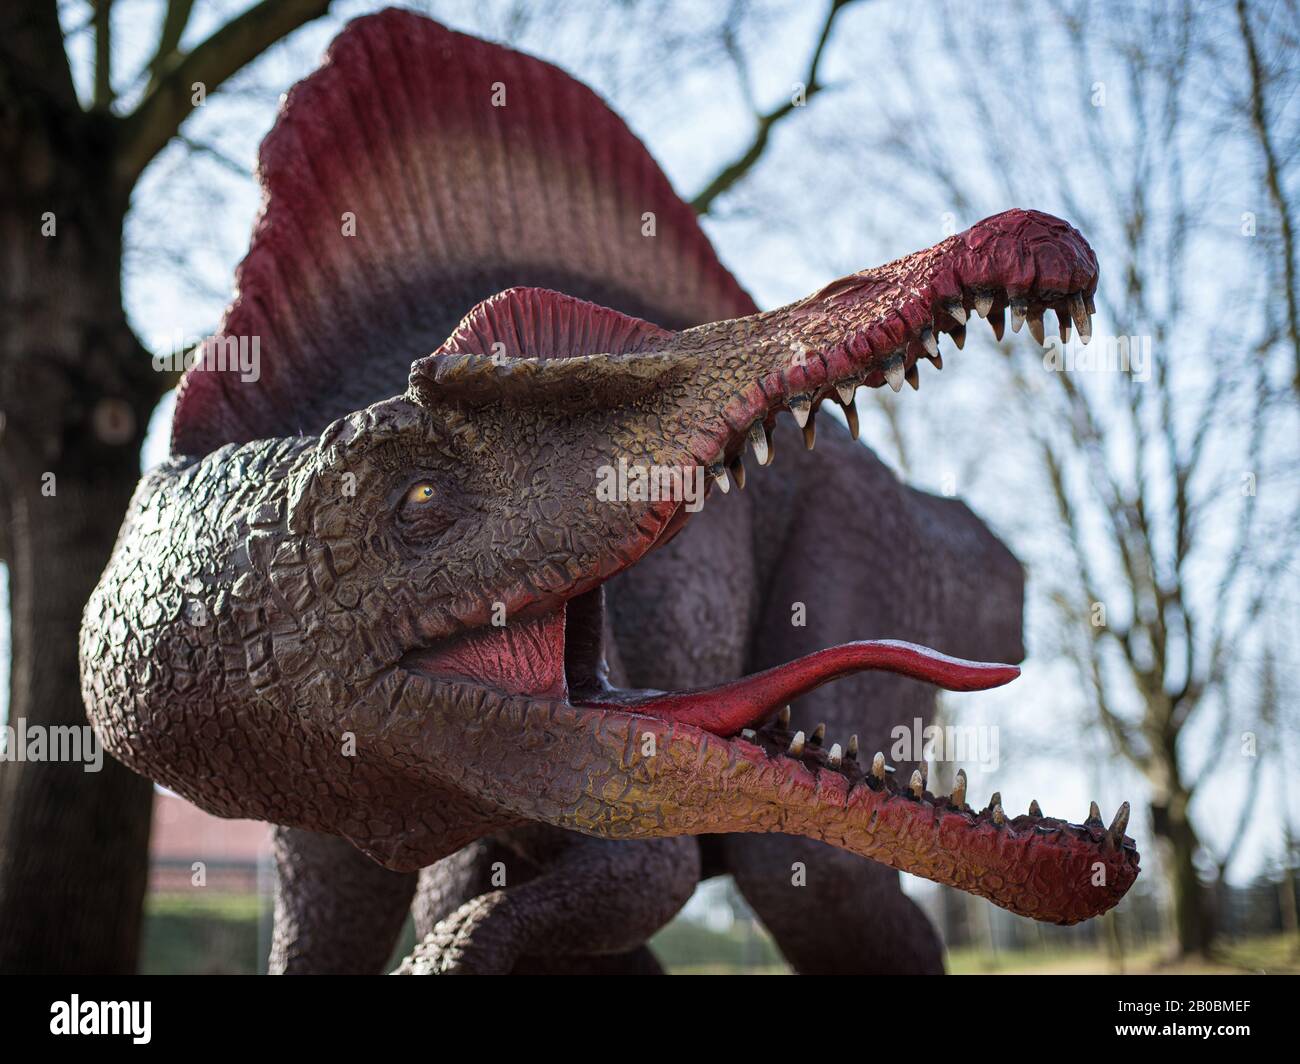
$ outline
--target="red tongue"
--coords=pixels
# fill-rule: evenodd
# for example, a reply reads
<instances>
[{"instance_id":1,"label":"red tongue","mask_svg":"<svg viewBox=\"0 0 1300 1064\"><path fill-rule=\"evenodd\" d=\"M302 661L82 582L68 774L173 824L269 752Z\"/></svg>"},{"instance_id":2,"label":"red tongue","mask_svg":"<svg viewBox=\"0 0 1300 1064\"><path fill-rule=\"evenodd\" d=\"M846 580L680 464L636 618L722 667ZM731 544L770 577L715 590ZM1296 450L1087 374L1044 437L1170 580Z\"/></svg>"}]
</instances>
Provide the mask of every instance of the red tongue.
<instances>
[{"instance_id":1,"label":"red tongue","mask_svg":"<svg viewBox=\"0 0 1300 1064\"><path fill-rule=\"evenodd\" d=\"M694 691L647 694L635 692L606 691L592 697L574 696L573 703L587 707L631 711L693 726L727 737L765 718L790 701L826 683L854 673L876 668L958 691L982 690L1003 685L1019 676L1019 667L953 658L923 646L895 640L853 642L825 649L732 682ZM479 629L443 647L421 651L414 657L416 665L434 673L458 676L511 693L566 698L564 659L566 611L562 609L540 618L521 621L505 627Z\"/></svg>"},{"instance_id":2,"label":"red tongue","mask_svg":"<svg viewBox=\"0 0 1300 1064\"><path fill-rule=\"evenodd\" d=\"M582 701L582 705L623 709L691 725L724 737L765 718L784 704L832 680L860 671L878 669L929 682L950 690L965 691L988 689L1006 684L1017 677L1021 670L1014 665L983 663L950 657L925 647L901 641L885 640L852 642L818 651L780 666L712 688L631 698Z\"/></svg>"}]
</instances>

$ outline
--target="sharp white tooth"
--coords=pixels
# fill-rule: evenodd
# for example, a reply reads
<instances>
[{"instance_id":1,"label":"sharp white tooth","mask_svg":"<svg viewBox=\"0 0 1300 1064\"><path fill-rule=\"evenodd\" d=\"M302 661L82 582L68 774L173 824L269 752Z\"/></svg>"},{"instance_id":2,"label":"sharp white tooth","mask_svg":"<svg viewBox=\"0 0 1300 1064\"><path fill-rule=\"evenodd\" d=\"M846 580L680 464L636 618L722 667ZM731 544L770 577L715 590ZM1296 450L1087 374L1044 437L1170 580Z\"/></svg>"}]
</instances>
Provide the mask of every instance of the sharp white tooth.
<instances>
[{"instance_id":1,"label":"sharp white tooth","mask_svg":"<svg viewBox=\"0 0 1300 1064\"><path fill-rule=\"evenodd\" d=\"M826 732L826 726L824 722L818 725L812 734L809 740L810 745L819 746L823 743Z\"/></svg>"},{"instance_id":2,"label":"sharp white tooth","mask_svg":"<svg viewBox=\"0 0 1300 1064\"><path fill-rule=\"evenodd\" d=\"M725 467L719 463L708 468L709 475L714 479L723 493L729 493L730 487L730 482Z\"/></svg>"},{"instance_id":3,"label":"sharp white tooth","mask_svg":"<svg viewBox=\"0 0 1300 1064\"><path fill-rule=\"evenodd\" d=\"M798 395L789 397L787 404L800 428L806 427L811 411L810 399L804 395Z\"/></svg>"},{"instance_id":4,"label":"sharp white tooth","mask_svg":"<svg viewBox=\"0 0 1300 1064\"><path fill-rule=\"evenodd\" d=\"M1030 333L1034 340L1042 347L1045 342L1045 334L1042 311L1038 310L1028 315L1028 324Z\"/></svg>"},{"instance_id":5,"label":"sharp white tooth","mask_svg":"<svg viewBox=\"0 0 1300 1064\"><path fill-rule=\"evenodd\" d=\"M802 426L803 441L807 450L813 450L815 445L816 429L815 414L808 419L806 424Z\"/></svg>"},{"instance_id":6,"label":"sharp white tooth","mask_svg":"<svg viewBox=\"0 0 1300 1064\"><path fill-rule=\"evenodd\" d=\"M849 738L846 756L848 759L856 761L858 754L859 747L858 736L855 732Z\"/></svg>"},{"instance_id":7,"label":"sharp white tooth","mask_svg":"<svg viewBox=\"0 0 1300 1064\"><path fill-rule=\"evenodd\" d=\"M874 756L871 767L871 774L878 780L883 781L886 775L885 760L882 752L877 752Z\"/></svg>"},{"instance_id":8,"label":"sharp white tooth","mask_svg":"<svg viewBox=\"0 0 1300 1064\"><path fill-rule=\"evenodd\" d=\"M1013 333L1018 333L1025 322L1028 309L1027 301L1023 299L1014 299L1010 302L1012 322L1012 329Z\"/></svg>"},{"instance_id":9,"label":"sharp white tooth","mask_svg":"<svg viewBox=\"0 0 1300 1064\"><path fill-rule=\"evenodd\" d=\"M1091 801L1089 813L1086 823L1102 823L1102 820L1099 807L1095 801Z\"/></svg>"},{"instance_id":10,"label":"sharp white tooth","mask_svg":"<svg viewBox=\"0 0 1300 1064\"><path fill-rule=\"evenodd\" d=\"M805 742L805 736L802 730L796 732L787 749L787 753L792 756L800 756L804 750Z\"/></svg>"},{"instance_id":11,"label":"sharp white tooth","mask_svg":"<svg viewBox=\"0 0 1300 1064\"><path fill-rule=\"evenodd\" d=\"M836 384L835 387L840 399L842 405L846 407L853 405L857 386L857 382L852 380L845 380Z\"/></svg>"},{"instance_id":12,"label":"sharp white tooth","mask_svg":"<svg viewBox=\"0 0 1300 1064\"><path fill-rule=\"evenodd\" d=\"M989 807L997 807L1001 805L1001 797L1000 792L994 792L990 798Z\"/></svg>"},{"instance_id":13,"label":"sharp white tooth","mask_svg":"<svg viewBox=\"0 0 1300 1064\"><path fill-rule=\"evenodd\" d=\"M964 806L966 802L967 784L967 777L964 770L959 769L956 774L955 784L952 793L952 800L953 804L960 808Z\"/></svg>"},{"instance_id":14,"label":"sharp white tooth","mask_svg":"<svg viewBox=\"0 0 1300 1064\"><path fill-rule=\"evenodd\" d=\"M828 753L828 763L831 767L838 768L842 762L842 754L840 744L833 744Z\"/></svg>"},{"instance_id":15,"label":"sharp white tooth","mask_svg":"<svg viewBox=\"0 0 1300 1064\"><path fill-rule=\"evenodd\" d=\"M853 439L858 439L860 427L857 409L855 403L851 403L843 407L849 430Z\"/></svg>"},{"instance_id":16,"label":"sharp white tooth","mask_svg":"<svg viewBox=\"0 0 1300 1064\"><path fill-rule=\"evenodd\" d=\"M994 296L990 293L980 293L974 297L974 307L980 318L985 319L988 317L994 302Z\"/></svg>"},{"instance_id":17,"label":"sharp white tooth","mask_svg":"<svg viewBox=\"0 0 1300 1064\"><path fill-rule=\"evenodd\" d=\"M766 466L770 460L770 452L764 427L761 420L756 422L749 428L748 439L759 465Z\"/></svg>"},{"instance_id":18,"label":"sharp white tooth","mask_svg":"<svg viewBox=\"0 0 1300 1064\"><path fill-rule=\"evenodd\" d=\"M966 336L966 330L964 326L958 326L951 331L950 335L954 344L958 350L963 350ZM931 360L937 367L942 368L942 359L940 354L931 355Z\"/></svg>"},{"instance_id":19,"label":"sharp white tooth","mask_svg":"<svg viewBox=\"0 0 1300 1064\"><path fill-rule=\"evenodd\" d=\"M924 790L924 783L920 771L915 769L909 782L909 788L914 796L918 799L922 797Z\"/></svg>"},{"instance_id":20,"label":"sharp white tooth","mask_svg":"<svg viewBox=\"0 0 1300 1064\"><path fill-rule=\"evenodd\" d=\"M1092 333L1091 326L1091 320L1083 298L1079 292L1069 297L1069 308L1070 314L1078 331L1081 342L1086 345L1091 338Z\"/></svg>"},{"instance_id":21,"label":"sharp white tooth","mask_svg":"<svg viewBox=\"0 0 1300 1064\"><path fill-rule=\"evenodd\" d=\"M882 370L890 387L895 393L900 392L906 376L905 359L901 353L891 357Z\"/></svg>"},{"instance_id":22,"label":"sharp white tooth","mask_svg":"<svg viewBox=\"0 0 1300 1064\"><path fill-rule=\"evenodd\" d=\"M928 327L924 327L919 336L920 342L929 355L933 356L939 354L939 349L937 341L932 330Z\"/></svg>"},{"instance_id":23,"label":"sharp white tooth","mask_svg":"<svg viewBox=\"0 0 1300 1064\"><path fill-rule=\"evenodd\" d=\"M914 391L919 391L919 370L917 364L913 363L907 370L906 375L907 382Z\"/></svg>"},{"instance_id":24,"label":"sharp white tooth","mask_svg":"<svg viewBox=\"0 0 1300 1064\"><path fill-rule=\"evenodd\" d=\"M1036 800L1031 800L1028 811L1030 816L1037 818L1042 818L1042 813L1041 808Z\"/></svg>"},{"instance_id":25,"label":"sharp white tooth","mask_svg":"<svg viewBox=\"0 0 1300 1064\"><path fill-rule=\"evenodd\" d=\"M950 302L943 304L943 310L952 318L960 324L964 325L967 321L967 314L961 302L955 300Z\"/></svg>"},{"instance_id":26,"label":"sharp white tooth","mask_svg":"<svg viewBox=\"0 0 1300 1064\"><path fill-rule=\"evenodd\" d=\"M791 707L786 704L779 712L777 718L777 722L780 727L784 729L788 727L791 721Z\"/></svg>"},{"instance_id":27,"label":"sharp white tooth","mask_svg":"<svg viewBox=\"0 0 1300 1064\"><path fill-rule=\"evenodd\" d=\"M997 826L1005 825L1006 821L1006 817L1002 805L998 804L993 807L993 821Z\"/></svg>"}]
</instances>

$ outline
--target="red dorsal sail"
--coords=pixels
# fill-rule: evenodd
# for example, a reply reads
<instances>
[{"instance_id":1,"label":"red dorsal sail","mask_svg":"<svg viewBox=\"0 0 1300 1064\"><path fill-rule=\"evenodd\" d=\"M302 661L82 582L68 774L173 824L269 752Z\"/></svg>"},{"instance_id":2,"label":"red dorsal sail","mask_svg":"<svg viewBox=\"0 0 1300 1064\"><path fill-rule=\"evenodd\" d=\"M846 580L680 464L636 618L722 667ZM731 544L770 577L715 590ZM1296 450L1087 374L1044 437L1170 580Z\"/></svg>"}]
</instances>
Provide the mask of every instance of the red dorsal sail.
<instances>
[{"instance_id":1,"label":"red dorsal sail","mask_svg":"<svg viewBox=\"0 0 1300 1064\"><path fill-rule=\"evenodd\" d=\"M265 197L248 254L236 273L236 295L203 361L182 379L173 429L173 452L202 455L225 443L318 430L338 416L405 389L411 362L438 348L473 306L514 285L554 289L673 329L754 312L753 302L719 261L689 208L680 200L641 143L594 93L549 63L452 31L410 11L388 10L352 22L333 43L321 68L291 91L261 149L258 170ZM242 341L260 352L258 380L246 381L237 364L220 369L222 345Z\"/></svg>"}]
</instances>

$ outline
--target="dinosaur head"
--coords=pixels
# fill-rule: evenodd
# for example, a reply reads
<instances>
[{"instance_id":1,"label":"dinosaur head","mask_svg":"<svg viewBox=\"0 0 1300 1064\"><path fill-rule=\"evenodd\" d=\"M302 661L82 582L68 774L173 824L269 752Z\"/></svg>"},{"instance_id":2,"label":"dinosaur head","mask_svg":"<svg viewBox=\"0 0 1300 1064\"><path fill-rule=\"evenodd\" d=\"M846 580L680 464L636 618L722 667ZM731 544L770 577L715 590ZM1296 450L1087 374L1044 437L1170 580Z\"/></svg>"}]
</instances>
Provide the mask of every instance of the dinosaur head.
<instances>
[{"instance_id":1,"label":"dinosaur head","mask_svg":"<svg viewBox=\"0 0 1300 1064\"><path fill-rule=\"evenodd\" d=\"M408 391L336 420L319 435L231 445L146 477L112 567L89 607L85 654L89 700L113 752L200 802L230 815L255 815L343 833L385 862L423 865L491 826L529 819L613 837L775 829L817 837L909 871L973 890L1017 912L1068 922L1104 911L1128 889L1138 865L1121 816L1110 829L967 807L962 793L938 799L918 783L895 789L879 763L783 730L782 707L811 688L863 668L888 668L959 690L1008 682L1016 668L960 661L902 643L851 643L712 690L670 693L614 690L604 678L600 586L687 523L694 501L740 477L746 448L770 463L772 422L787 410L810 431L822 402L851 403L854 388L904 380L975 312L998 321L1008 305L1036 324L1054 306L1062 329L1088 327L1096 261L1075 230L1042 214L1009 211L918 255L853 276L780 310L674 332L551 292L515 288L477 306L440 350L413 363Z\"/></svg>"},{"instance_id":2,"label":"dinosaur head","mask_svg":"<svg viewBox=\"0 0 1300 1064\"><path fill-rule=\"evenodd\" d=\"M418 868L491 831L531 819L613 839L755 830L803 834L977 894L1022 914L1069 924L1113 907L1138 874L1124 808L1109 829L1092 816L1083 825L968 806L963 791L936 798L920 777L897 787L879 757L790 731L782 707L811 688L865 668L885 668L963 691L1010 681L1016 668L963 661L900 642L849 643L707 691L667 692L614 689L604 670L602 584L683 529L705 495L743 480L745 452L769 465L774 419L789 412L809 434L825 401L851 407L855 388L915 383L919 359L939 363L937 338L946 332L960 345L972 314L1041 332L1045 308L1086 335L1097 262L1081 236L1066 223L1035 212L1009 211L900 261L847 277L790 306L675 330L544 288L510 288L474 306L433 354L412 361L404 391L340 412L365 372L313 389L269 366L262 389L243 389L205 363L188 374L177 409L175 457L142 480L108 569L87 607L82 638L83 689L93 722L115 756L219 815L250 816L343 835L391 868ZM299 251L304 238L268 209L241 273L241 293L224 331L271 333L279 345L348 351L340 336L301 317L272 320L255 285L274 239ZM263 148L264 183L281 148L272 136ZM304 420L320 425L291 435L264 430ZM338 325L364 334L364 306ZM347 68L336 44L333 71Z\"/></svg>"}]
</instances>

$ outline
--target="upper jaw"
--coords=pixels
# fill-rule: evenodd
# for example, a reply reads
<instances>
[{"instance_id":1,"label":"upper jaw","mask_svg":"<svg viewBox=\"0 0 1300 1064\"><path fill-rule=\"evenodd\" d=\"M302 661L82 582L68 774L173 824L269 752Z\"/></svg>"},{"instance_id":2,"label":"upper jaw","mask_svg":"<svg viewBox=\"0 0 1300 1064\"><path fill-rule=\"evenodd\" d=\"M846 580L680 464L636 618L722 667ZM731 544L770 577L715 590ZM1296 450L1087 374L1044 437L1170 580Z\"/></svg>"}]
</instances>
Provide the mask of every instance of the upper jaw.
<instances>
[{"instance_id":1,"label":"upper jaw","mask_svg":"<svg viewBox=\"0 0 1300 1064\"><path fill-rule=\"evenodd\" d=\"M1076 324L1085 338L1090 334L1091 299L1097 283L1096 256L1069 224L1038 212L1010 211L985 220L931 248L831 283L815 294L777 310L655 337L639 354L621 356L620 367L641 357L666 368L654 379L667 381L662 394L637 392L626 405L607 410L598 438L561 456L572 464L563 478L574 485L597 476L590 455L652 467L707 472L708 490L728 491L745 477L743 454L747 447L760 465L771 465L775 454L772 430L779 412L790 411L812 447L817 409L828 399L842 407L851 429L856 431L855 390L860 387L919 385L918 361L924 358L941 367L937 338L946 333L961 347L971 317L986 316L1000 337L1007 307L1013 310L1013 329L1024 319L1039 336L1044 309L1055 309L1062 334ZM690 517L680 500L575 506L572 495L556 500L573 539L589 544L591 558L580 573L574 564L542 566L509 588L457 598L423 633L426 638L443 638L490 624L498 601L511 618L547 613L604 582L676 533ZM491 429L484 437L510 441L516 413L488 402L475 408L475 420ZM599 357L585 367L598 373Z\"/></svg>"},{"instance_id":2,"label":"upper jaw","mask_svg":"<svg viewBox=\"0 0 1300 1064\"><path fill-rule=\"evenodd\" d=\"M1063 342L1077 328L1084 344L1090 337L1097 269L1095 256L1080 234L1067 223L1037 211L1009 211L983 221L937 245L876 268L849 275L788 306L747 318L701 326L677 335L661 349L687 355L701 367L691 381L692 400L681 411L676 434L725 491L748 443L760 465L769 464L773 452L771 430L777 413L790 411L811 447L818 407L828 399L841 406L856 430L853 396L859 386L919 389L921 359L943 368L938 338L945 334L961 349L968 325L975 316L987 319L997 339L1002 339L1009 308L1013 332L1026 323L1036 342L1045 342L1044 311L1054 310Z\"/></svg>"}]
</instances>

